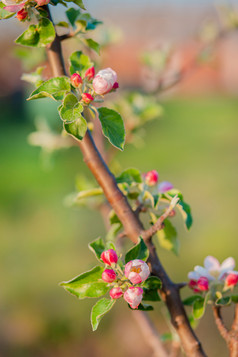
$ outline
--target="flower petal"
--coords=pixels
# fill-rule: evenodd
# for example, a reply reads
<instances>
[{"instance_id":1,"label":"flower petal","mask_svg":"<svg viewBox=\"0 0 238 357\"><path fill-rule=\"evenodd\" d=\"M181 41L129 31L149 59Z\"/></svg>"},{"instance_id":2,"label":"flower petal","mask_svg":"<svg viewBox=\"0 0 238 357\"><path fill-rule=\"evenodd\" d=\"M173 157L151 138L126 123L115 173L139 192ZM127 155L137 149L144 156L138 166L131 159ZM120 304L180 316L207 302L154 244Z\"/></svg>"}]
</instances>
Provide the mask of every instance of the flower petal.
<instances>
[{"instance_id":1,"label":"flower petal","mask_svg":"<svg viewBox=\"0 0 238 357\"><path fill-rule=\"evenodd\" d=\"M220 269L222 274L223 273L234 269L235 265L235 261L234 258L230 257L226 259L222 262Z\"/></svg>"},{"instance_id":2,"label":"flower petal","mask_svg":"<svg viewBox=\"0 0 238 357\"><path fill-rule=\"evenodd\" d=\"M209 274L209 272L203 267L199 266L195 266L194 270L199 274L199 277L205 277L209 279L210 280L215 280L215 278Z\"/></svg>"},{"instance_id":3,"label":"flower petal","mask_svg":"<svg viewBox=\"0 0 238 357\"><path fill-rule=\"evenodd\" d=\"M209 270L216 271L220 271L220 264L219 262L215 257L211 256L207 256L204 260L204 266L209 272Z\"/></svg>"},{"instance_id":4,"label":"flower petal","mask_svg":"<svg viewBox=\"0 0 238 357\"><path fill-rule=\"evenodd\" d=\"M198 272L192 271L188 273L188 278L192 280L196 280L196 281L200 278L200 274Z\"/></svg>"}]
</instances>

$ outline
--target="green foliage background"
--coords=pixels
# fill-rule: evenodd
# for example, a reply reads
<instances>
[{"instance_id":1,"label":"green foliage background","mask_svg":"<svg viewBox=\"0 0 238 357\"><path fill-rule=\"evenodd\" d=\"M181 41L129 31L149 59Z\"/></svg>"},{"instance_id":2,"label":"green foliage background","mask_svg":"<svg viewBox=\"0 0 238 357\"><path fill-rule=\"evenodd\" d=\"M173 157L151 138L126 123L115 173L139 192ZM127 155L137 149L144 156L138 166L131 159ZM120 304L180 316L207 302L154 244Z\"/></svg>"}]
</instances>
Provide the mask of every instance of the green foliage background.
<instances>
[{"instance_id":1,"label":"green foliage background","mask_svg":"<svg viewBox=\"0 0 238 357\"><path fill-rule=\"evenodd\" d=\"M130 342L137 339L140 333L137 329L133 332L133 320L125 304L116 304L113 312L103 320L97 332L91 332L89 319L90 307L96 302L93 300L78 302L57 285L60 281L69 279L95 266L95 258L87 247L88 243L100 235L104 236L104 227L99 215L95 212L84 208L66 208L63 203L64 197L74 189L74 177L82 172L91 177L83 162L79 150L74 148L59 152L54 157L54 163L51 170L45 170L40 159L39 149L28 145L26 137L34 128L30 119L37 111L39 103L26 103L22 114L17 124L10 112L2 105L3 118L0 134L0 225L1 229L0 252L0 274L1 278L0 299L0 353L7 357L18 356L110 356L112 347L115 352L114 356L131 355L136 352L140 356L149 355L143 340L136 346L126 340L118 345L118 337L123 339L121 330L124 329ZM164 119L147 124L146 145L140 149L128 145L123 153L118 152L117 156L123 168L133 166L145 171L152 169L157 169L162 180L169 180L181 189L187 202L191 204L194 220L194 224L189 233L185 232L180 219L176 220L181 244L179 257L161 249L160 256L171 277L178 281L186 281L187 273L196 264L202 264L204 257L210 254L215 256L221 261L231 255L238 261L237 240L237 196L238 168L237 161L238 147L237 142L238 122L237 117L238 107L237 98L219 97L206 98L166 100L164 104L165 112ZM225 345L218 336L209 312L198 327L198 333L206 348L209 356L226 355ZM50 121L55 123L53 114L54 104L46 104L41 107ZM167 327L162 323L156 322L164 332ZM154 317L156 321L161 312L157 311ZM186 297L187 287L183 293Z\"/></svg>"}]
</instances>

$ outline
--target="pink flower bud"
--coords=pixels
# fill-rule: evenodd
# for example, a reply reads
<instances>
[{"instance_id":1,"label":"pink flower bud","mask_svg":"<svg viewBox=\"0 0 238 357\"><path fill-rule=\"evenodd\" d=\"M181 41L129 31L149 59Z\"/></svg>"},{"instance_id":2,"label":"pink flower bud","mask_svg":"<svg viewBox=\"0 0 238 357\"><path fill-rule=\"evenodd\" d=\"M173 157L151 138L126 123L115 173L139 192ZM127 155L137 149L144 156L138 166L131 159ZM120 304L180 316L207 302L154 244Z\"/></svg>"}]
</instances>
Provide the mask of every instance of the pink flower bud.
<instances>
[{"instance_id":1,"label":"pink flower bud","mask_svg":"<svg viewBox=\"0 0 238 357\"><path fill-rule=\"evenodd\" d=\"M114 71L110 68L109 68L99 71L93 81L93 86L94 90L97 94L102 95L107 93L111 91L117 79L117 75L115 71Z\"/></svg>"},{"instance_id":2,"label":"pink flower bud","mask_svg":"<svg viewBox=\"0 0 238 357\"><path fill-rule=\"evenodd\" d=\"M89 80L93 79L95 75L95 69L96 68L92 67L88 69L87 69L85 73L85 79L87 76L88 80Z\"/></svg>"},{"instance_id":3,"label":"pink flower bud","mask_svg":"<svg viewBox=\"0 0 238 357\"><path fill-rule=\"evenodd\" d=\"M112 249L111 249L104 251L101 255L101 259L102 259L104 263L111 266L113 263L117 263L118 259L117 253Z\"/></svg>"},{"instance_id":4,"label":"pink flower bud","mask_svg":"<svg viewBox=\"0 0 238 357\"><path fill-rule=\"evenodd\" d=\"M124 273L127 279L128 278L131 282L133 284L138 284L146 280L150 274L150 271L148 266L144 261L137 259L136 259L129 262L125 265L125 271Z\"/></svg>"},{"instance_id":5,"label":"pink flower bud","mask_svg":"<svg viewBox=\"0 0 238 357\"><path fill-rule=\"evenodd\" d=\"M232 272L228 274L225 280L225 284L227 287L231 287L235 286L238 282L238 273L236 272Z\"/></svg>"},{"instance_id":6,"label":"pink flower bud","mask_svg":"<svg viewBox=\"0 0 238 357\"><path fill-rule=\"evenodd\" d=\"M118 299L123 296L123 292L121 288L120 287L116 287L112 289L111 289L109 293L112 299Z\"/></svg>"},{"instance_id":7,"label":"pink flower bud","mask_svg":"<svg viewBox=\"0 0 238 357\"><path fill-rule=\"evenodd\" d=\"M156 184L158 182L159 176L158 172L156 170L152 170L148 172L145 175L145 181L147 185L152 186Z\"/></svg>"},{"instance_id":8,"label":"pink flower bud","mask_svg":"<svg viewBox=\"0 0 238 357\"><path fill-rule=\"evenodd\" d=\"M115 272L113 271L115 270L109 269L105 269L103 273L102 274L102 280L104 280L104 281L109 283L113 282L116 278L117 277Z\"/></svg>"},{"instance_id":9,"label":"pink flower bud","mask_svg":"<svg viewBox=\"0 0 238 357\"><path fill-rule=\"evenodd\" d=\"M194 280L190 280L188 286L195 292L200 292L200 291L197 287L197 282Z\"/></svg>"},{"instance_id":10,"label":"pink flower bud","mask_svg":"<svg viewBox=\"0 0 238 357\"><path fill-rule=\"evenodd\" d=\"M82 101L86 103L87 104L88 104L94 100L93 96L88 93L83 93L82 96Z\"/></svg>"},{"instance_id":11,"label":"pink flower bud","mask_svg":"<svg viewBox=\"0 0 238 357\"><path fill-rule=\"evenodd\" d=\"M164 193L172 189L173 189L174 186L172 185L173 184L167 181L164 181L162 182L158 185L158 190L160 193Z\"/></svg>"},{"instance_id":12,"label":"pink flower bud","mask_svg":"<svg viewBox=\"0 0 238 357\"><path fill-rule=\"evenodd\" d=\"M43 6L49 4L50 0L35 0L38 6Z\"/></svg>"},{"instance_id":13,"label":"pink flower bud","mask_svg":"<svg viewBox=\"0 0 238 357\"><path fill-rule=\"evenodd\" d=\"M27 17L28 15L28 13L24 8L22 9L21 10L17 12L16 18L20 21L24 21Z\"/></svg>"},{"instance_id":14,"label":"pink flower bud","mask_svg":"<svg viewBox=\"0 0 238 357\"><path fill-rule=\"evenodd\" d=\"M142 300L143 294L143 289L140 287L129 287L127 291L124 293L124 297L125 301L129 304L132 309L137 309Z\"/></svg>"},{"instance_id":15,"label":"pink flower bud","mask_svg":"<svg viewBox=\"0 0 238 357\"><path fill-rule=\"evenodd\" d=\"M113 86L113 90L114 88L115 90L119 88L119 83L117 82L115 82Z\"/></svg>"},{"instance_id":16,"label":"pink flower bud","mask_svg":"<svg viewBox=\"0 0 238 357\"><path fill-rule=\"evenodd\" d=\"M209 280L205 277L200 277L197 282L197 288L201 291L207 291L209 288Z\"/></svg>"},{"instance_id":17,"label":"pink flower bud","mask_svg":"<svg viewBox=\"0 0 238 357\"><path fill-rule=\"evenodd\" d=\"M76 73L74 73L70 78L72 85L77 88L78 86L79 88L80 83L81 85L83 81L80 75Z\"/></svg>"}]
</instances>

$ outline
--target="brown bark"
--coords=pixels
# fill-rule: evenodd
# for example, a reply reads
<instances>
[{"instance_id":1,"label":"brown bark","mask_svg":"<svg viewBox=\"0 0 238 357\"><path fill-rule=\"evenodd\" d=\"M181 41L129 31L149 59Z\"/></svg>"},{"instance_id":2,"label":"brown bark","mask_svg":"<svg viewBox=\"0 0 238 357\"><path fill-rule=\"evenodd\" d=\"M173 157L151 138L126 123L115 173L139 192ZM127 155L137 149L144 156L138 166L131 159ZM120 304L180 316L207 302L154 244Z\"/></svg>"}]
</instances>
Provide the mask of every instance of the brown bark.
<instances>
[{"instance_id":1,"label":"brown bark","mask_svg":"<svg viewBox=\"0 0 238 357\"><path fill-rule=\"evenodd\" d=\"M122 223L127 236L134 243L138 242L138 237L144 233L143 225L128 203L127 199L119 189L113 176L97 149L91 134L88 130L84 138L79 144L84 160L104 192L106 198L115 211ZM182 303L179 292L180 286L172 282L163 268L156 252L155 247L150 237L147 237L146 243L150 253L148 262L151 268L152 273L160 278L162 282L162 296L167 306L171 316L171 321L179 336L184 350L187 356L196 357L206 356L199 341L191 327ZM54 76L61 76L66 74L62 60L62 53L60 40L58 36L47 49L48 58Z\"/></svg>"}]
</instances>

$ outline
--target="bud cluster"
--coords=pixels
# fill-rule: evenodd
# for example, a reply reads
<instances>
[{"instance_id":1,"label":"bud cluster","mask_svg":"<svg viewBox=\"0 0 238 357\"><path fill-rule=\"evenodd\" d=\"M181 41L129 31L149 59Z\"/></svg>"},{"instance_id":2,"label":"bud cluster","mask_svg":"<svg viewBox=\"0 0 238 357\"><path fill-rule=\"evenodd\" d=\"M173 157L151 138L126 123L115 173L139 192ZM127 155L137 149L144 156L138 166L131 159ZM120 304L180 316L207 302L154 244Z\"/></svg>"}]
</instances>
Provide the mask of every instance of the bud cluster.
<instances>
[{"instance_id":1,"label":"bud cluster","mask_svg":"<svg viewBox=\"0 0 238 357\"><path fill-rule=\"evenodd\" d=\"M190 280L188 285L194 292L199 293L205 292L209 290L214 291L221 290L221 292L225 292L230 289L233 289L238 283L238 271L234 271L235 263L234 258L230 257L223 261L222 265L215 257L211 256L207 256L204 261L204 267L200 266L195 266L194 271L188 272L188 277Z\"/></svg>"},{"instance_id":2,"label":"bud cluster","mask_svg":"<svg viewBox=\"0 0 238 357\"><path fill-rule=\"evenodd\" d=\"M110 284L113 286L109 294L112 299L118 299L123 296L125 301L129 304L132 309L137 309L142 300L143 296L143 288L137 285L142 283L149 277L150 273L149 267L144 261L137 259L130 261L125 265L124 272L121 269L118 263L118 258L117 254L114 249L110 249L105 251L101 255L101 260L105 263L106 267L102 274L102 280Z\"/></svg>"},{"instance_id":3,"label":"bud cluster","mask_svg":"<svg viewBox=\"0 0 238 357\"><path fill-rule=\"evenodd\" d=\"M50 0L37 0L30 2L31 1L26 1L20 2L16 0L2 0L3 4L7 6L4 7L4 10L14 13L16 13L16 17L20 22L30 19L29 10L31 6L32 4L33 6L34 7L44 6L48 4L49 4Z\"/></svg>"},{"instance_id":4,"label":"bud cluster","mask_svg":"<svg viewBox=\"0 0 238 357\"><path fill-rule=\"evenodd\" d=\"M75 73L70 76L71 83L74 88L79 94L81 99L80 100L83 105L89 105L92 101L96 100L101 96L113 91L119 87L117 80L117 76L116 72L109 68L104 69L100 71L95 75L95 71L94 67L90 67L92 68L87 69L83 77L79 73Z\"/></svg>"}]
</instances>

